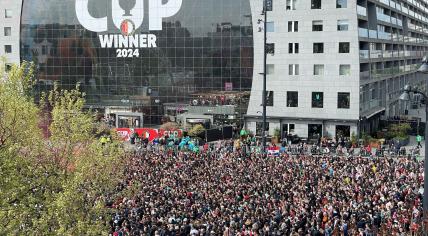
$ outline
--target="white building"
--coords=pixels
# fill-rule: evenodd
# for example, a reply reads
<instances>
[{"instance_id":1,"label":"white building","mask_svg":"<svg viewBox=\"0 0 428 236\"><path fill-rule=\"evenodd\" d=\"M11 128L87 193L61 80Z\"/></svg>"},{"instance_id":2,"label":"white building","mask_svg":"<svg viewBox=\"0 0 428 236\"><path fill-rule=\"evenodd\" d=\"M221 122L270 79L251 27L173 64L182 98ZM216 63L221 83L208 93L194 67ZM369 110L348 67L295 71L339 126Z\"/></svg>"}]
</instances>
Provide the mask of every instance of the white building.
<instances>
[{"instance_id":1,"label":"white building","mask_svg":"<svg viewBox=\"0 0 428 236\"><path fill-rule=\"evenodd\" d=\"M404 106L397 101L400 91L406 83L423 85L423 76L415 73L419 63L427 50L428 34L428 2L421 0L351 0L307 0L303 1L293 0L273 0L273 11L268 11L267 43L274 43L274 53L269 53L267 59L267 111L268 131L271 136L277 128L283 132L293 132L301 137L328 136L333 137L341 134L347 136L353 133L376 131L380 119L405 113ZM246 123L247 128L258 134L262 131L262 122L263 47L263 22L259 23L262 17L263 1L253 0L252 4L255 45L255 54L254 79Z\"/></svg>"},{"instance_id":2,"label":"white building","mask_svg":"<svg viewBox=\"0 0 428 236\"><path fill-rule=\"evenodd\" d=\"M21 7L22 1L18 0L0 0L0 57L5 57L6 61L0 63L5 63L6 69L8 69L11 64L20 62L20 47L19 43L20 33L20 27Z\"/></svg>"}]
</instances>

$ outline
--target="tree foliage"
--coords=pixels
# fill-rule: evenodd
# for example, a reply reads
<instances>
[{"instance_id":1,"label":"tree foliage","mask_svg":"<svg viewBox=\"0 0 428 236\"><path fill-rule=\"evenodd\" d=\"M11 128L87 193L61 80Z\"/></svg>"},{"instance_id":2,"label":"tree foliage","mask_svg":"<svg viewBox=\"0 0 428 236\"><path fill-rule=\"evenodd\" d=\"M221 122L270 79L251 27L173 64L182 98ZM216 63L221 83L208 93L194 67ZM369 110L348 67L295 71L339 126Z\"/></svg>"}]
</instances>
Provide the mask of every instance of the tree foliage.
<instances>
[{"instance_id":1,"label":"tree foliage","mask_svg":"<svg viewBox=\"0 0 428 236\"><path fill-rule=\"evenodd\" d=\"M171 131L171 130L175 130L179 128L179 125L175 122L168 122L162 125L161 126L160 128L164 130Z\"/></svg>"},{"instance_id":2,"label":"tree foliage","mask_svg":"<svg viewBox=\"0 0 428 236\"><path fill-rule=\"evenodd\" d=\"M387 137L388 139L397 138L403 140L408 138L408 133L411 129L411 128L410 124L406 123L401 123L399 124L393 124L388 128Z\"/></svg>"},{"instance_id":3,"label":"tree foliage","mask_svg":"<svg viewBox=\"0 0 428 236\"><path fill-rule=\"evenodd\" d=\"M32 94L32 82L33 68L32 64L23 63L21 67L15 65L8 74L0 73L0 112L0 222L0 232L10 235L104 235L108 233L107 218L110 214L109 210L105 207L108 195L113 193L121 178L123 171L123 151L119 142L114 140L108 146L101 146L96 137L98 132L94 114L84 111L85 97L78 89L69 91L61 90L57 87L42 99L43 103L39 106L35 103ZM43 119L42 111L50 111L49 137L44 139L39 123Z\"/></svg>"},{"instance_id":4,"label":"tree foliage","mask_svg":"<svg viewBox=\"0 0 428 236\"><path fill-rule=\"evenodd\" d=\"M18 143L32 144L38 137L39 133L37 133L37 124L33 118L37 115L39 109L35 106L31 97L33 67L32 64L24 63L21 68L14 66L6 75L4 70L0 70L0 147L7 145L20 144Z\"/></svg>"},{"instance_id":5,"label":"tree foliage","mask_svg":"<svg viewBox=\"0 0 428 236\"><path fill-rule=\"evenodd\" d=\"M353 145L356 145L358 141L358 138L356 134L354 133L356 132L352 132L351 135L350 140Z\"/></svg>"},{"instance_id":6,"label":"tree foliage","mask_svg":"<svg viewBox=\"0 0 428 236\"><path fill-rule=\"evenodd\" d=\"M204 125L198 124L194 126L189 130L188 135L192 137L197 137L207 130L202 126Z\"/></svg>"}]
</instances>

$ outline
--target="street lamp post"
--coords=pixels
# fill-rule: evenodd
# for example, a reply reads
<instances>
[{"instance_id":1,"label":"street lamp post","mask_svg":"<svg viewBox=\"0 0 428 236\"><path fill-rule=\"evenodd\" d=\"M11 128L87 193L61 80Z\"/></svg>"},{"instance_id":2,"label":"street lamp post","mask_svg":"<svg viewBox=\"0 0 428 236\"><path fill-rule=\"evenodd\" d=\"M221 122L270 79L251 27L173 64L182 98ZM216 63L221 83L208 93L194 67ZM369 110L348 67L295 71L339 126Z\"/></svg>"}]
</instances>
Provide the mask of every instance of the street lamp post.
<instances>
[{"instance_id":1,"label":"street lamp post","mask_svg":"<svg viewBox=\"0 0 428 236\"><path fill-rule=\"evenodd\" d=\"M424 234L422 235L427 235L428 231L427 232L428 222L428 166L428 104L427 95L423 92L417 89L415 89L408 85L406 85L403 92L399 98L401 100L406 101L410 101L410 93L416 94L420 94L424 98L425 102L425 112L426 116L425 127L425 145L424 168L424 182L423 203L423 230ZM423 63L418 70L417 72L428 73L428 63L427 58L423 58Z\"/></svg>"},{"instance_id":2,"label":"street lamp post","mask_svg":"<svg viewBox=\"0 0 428 236\"><path fill-rule=\"evenodd\" d=\"M270 0L264 0L263 8L264 20L264 27L263 31L264 33L263 46L263 50L264 60L263 65L264 69L263 70L263 89L262 94L263 92L262 99L262 104L263 108L262 117L263 121L262 130L263 128L262 137L262 152L264 153L266 149L266 97L266 87L267 67L267 37L267 21L268 1Z\"/></svg>"},{"instance_id":3,"label":"street lamp post","mask_svg":"<svg viewBox=\"0 0 428 236\"><path fill-rule=\"evenodd\" d=\"M263 110L262 115L263 123L262 127L263 131L262 136L262 142L263 154L266 150L266 130L267 126L266 117L266 108L267 104L266 103L267 93L266 89L267 69L267 17L267 13L268 11L272 11L272 0L264 0L263 3L263 11L262 15L264 15L264 19L263 21L264 25L263 30L264 35L263 38L263 53L264 57L263 68L263 83L262 102ZM263 20L259 20L259 22L261 21Z\"/></svg>"}]
</instances>

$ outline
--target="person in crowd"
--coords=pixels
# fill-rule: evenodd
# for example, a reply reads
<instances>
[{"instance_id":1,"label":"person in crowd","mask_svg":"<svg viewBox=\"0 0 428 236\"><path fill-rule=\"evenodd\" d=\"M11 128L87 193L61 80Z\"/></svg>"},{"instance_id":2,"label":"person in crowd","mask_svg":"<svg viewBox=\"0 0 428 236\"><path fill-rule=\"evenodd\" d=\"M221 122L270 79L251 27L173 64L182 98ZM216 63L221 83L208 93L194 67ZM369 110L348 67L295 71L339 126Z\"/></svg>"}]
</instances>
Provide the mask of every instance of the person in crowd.
<instances>
[{"instance_id":1,"label":"person in crowd","mask_svg":"<svg viewBox=\"0 0 428 236\"><path fill-rule=\"evenodd\" d=\"M421 228L422 212L423 164L407 157L387 158L369 158L353 155L310 155L301 151L293 155L284 153L279 156L266 156L252 152L246 155L239 150L233 151L234 141L226 141L204 147L210 151L193 152L173 150L145 150L136 154L129 154L125 177L117 190L135 193L125 198L111 197L111 206L115 212L111 220L111 235L155 235L160 236L203 235L243 236L270 235L306 235L313 236L336 235L389 235L393 236L410 235ZM300 150L308 149L305 143L296 147Z\"/></svg>"},{"instance_id":2,"label":"person in crowd","mask_svg":"<svg viewBox=\"0 0 428 236\"><path fill-rule=\"evenodd\" d=\"M422 148L421 142L422 140L422 136L418 134L416 137L417 145L418 148Z\"/></svg>"}]
</instances>

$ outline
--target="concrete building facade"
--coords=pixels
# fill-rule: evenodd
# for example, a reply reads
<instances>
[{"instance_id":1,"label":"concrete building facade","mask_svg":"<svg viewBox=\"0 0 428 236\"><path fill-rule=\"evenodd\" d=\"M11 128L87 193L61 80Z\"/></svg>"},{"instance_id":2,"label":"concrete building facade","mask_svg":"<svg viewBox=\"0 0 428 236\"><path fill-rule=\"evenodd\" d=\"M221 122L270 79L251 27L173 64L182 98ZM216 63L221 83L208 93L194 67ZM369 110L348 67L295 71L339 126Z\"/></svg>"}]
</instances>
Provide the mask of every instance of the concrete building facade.
<instances>
[{"instance_id":1,"label":"concrete building facade","mask_svg":"<svg viewBox=\"0 0 428 236\"><path fill-rule=\"evenodd\" d=\"M407 83L424 87L424 76L415 72L427 50L428 14L426 1L360 0L356 1L344 0L329 1L325 0L311 0L305 1L287 0L273 2L273 11L268 12L267 43L272 44L275 50L268 53L267 62L267 86L268 96L267 100L268 133L272 136L277 128L283 133L290 132L302 137L313 138L320 136L332 137L341 135L348 136L364 132L371 133L377 130L380 119L405 114L406 107L397 100L400 91ZM258 20L263 18L260 13L263 8L262 1L252 1L255 54L254 79L246 124L254 133L261 134L262 89L263 67L263 24Z\"/></svg>"},{"instance_id":2,"label":"concrete building facade","mask_svg":"<svg viewBox=\"0 0 428 236\"><path fill-rule=\"evenodd\" d=\"M20 63L20 27L21 9L22 1L18 0L1 0L0 3L0 57L5 57L5 62L1 62L3 63L7 70L13 63Z\"/></svg>"}]
</instances>

